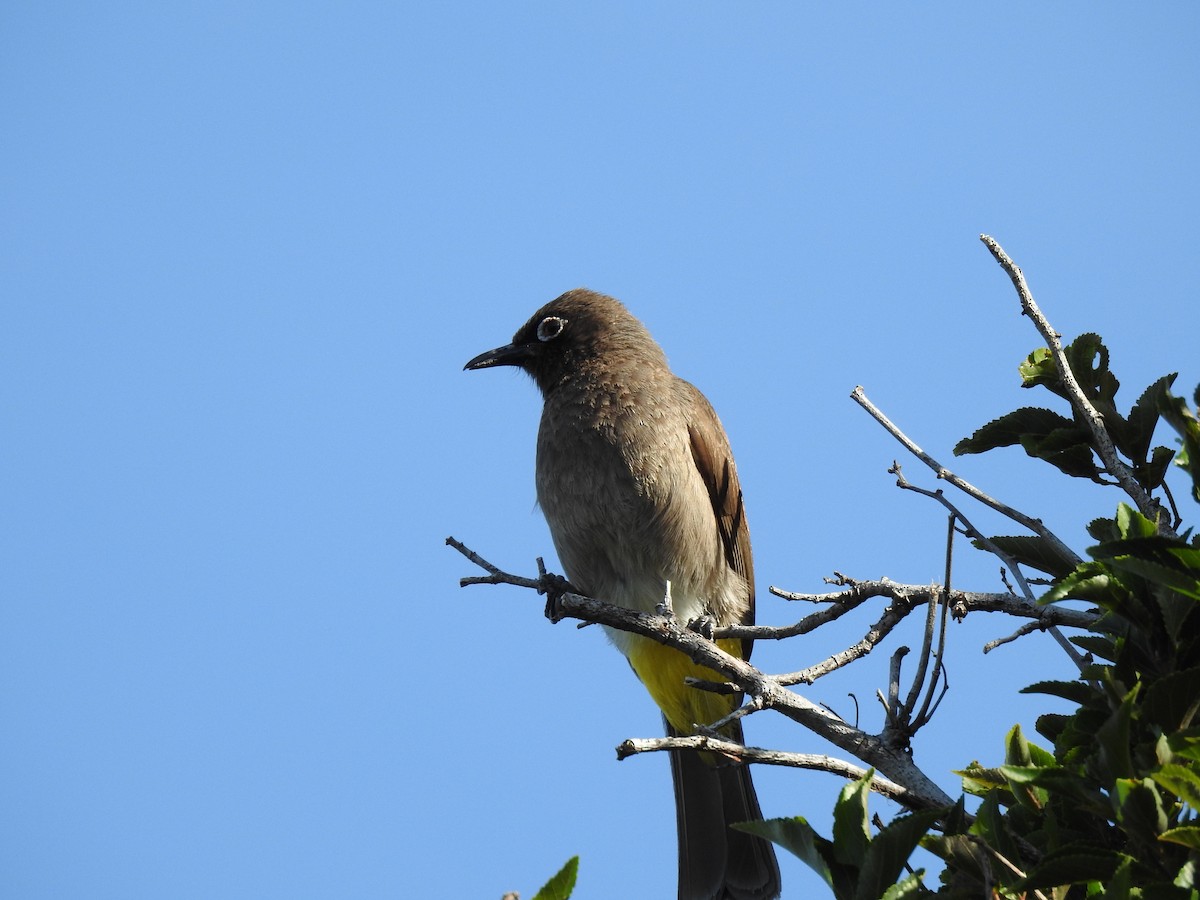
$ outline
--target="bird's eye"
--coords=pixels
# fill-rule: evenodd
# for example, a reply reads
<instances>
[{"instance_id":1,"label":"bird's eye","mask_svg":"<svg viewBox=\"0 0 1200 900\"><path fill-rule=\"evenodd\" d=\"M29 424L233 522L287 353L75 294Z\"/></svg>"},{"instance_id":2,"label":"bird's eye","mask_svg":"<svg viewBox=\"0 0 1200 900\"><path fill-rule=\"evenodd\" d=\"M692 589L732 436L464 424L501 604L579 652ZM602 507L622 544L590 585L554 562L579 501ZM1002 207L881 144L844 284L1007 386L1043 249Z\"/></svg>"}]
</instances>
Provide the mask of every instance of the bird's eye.
<instances>
[{"instance_id":1,"label":"bird's eye","mask_svg":"<svg viewBox=\"0 0 1200 900\"><path fill-rule=\"evenodd\" d=\"M555 316L548 316L539 323L536 330L536 336L539 341L546 342L552 340L561 334L567 324L565 319Z\"/></svg>"}]
</instances>

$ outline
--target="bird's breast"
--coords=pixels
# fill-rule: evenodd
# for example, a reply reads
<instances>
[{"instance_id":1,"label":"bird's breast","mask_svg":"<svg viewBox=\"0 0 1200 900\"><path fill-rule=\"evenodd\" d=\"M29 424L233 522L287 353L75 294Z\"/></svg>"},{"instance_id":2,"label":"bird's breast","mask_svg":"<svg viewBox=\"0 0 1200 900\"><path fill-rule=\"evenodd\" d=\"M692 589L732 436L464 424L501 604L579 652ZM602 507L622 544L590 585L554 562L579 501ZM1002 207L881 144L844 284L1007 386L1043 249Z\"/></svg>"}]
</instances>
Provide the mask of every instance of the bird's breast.
<instances>
[{"instance_id":1,"label":"bird's breast","mask_svg":"<svg viewBox=\"0 0 1200 900\"><path fill-rule=\"evenodd\" d=\"M557 552L568 579L583 592L620 605L650 612L662 599L667 579L671 581L676 611L683 619L703 614L716 577L724 573L713 511L690 454L685 418L670 415L656 399L637 392L592 393L547 398L539 431L536 476L538 499L547 520Z\"/></svg>"}]
</instances>

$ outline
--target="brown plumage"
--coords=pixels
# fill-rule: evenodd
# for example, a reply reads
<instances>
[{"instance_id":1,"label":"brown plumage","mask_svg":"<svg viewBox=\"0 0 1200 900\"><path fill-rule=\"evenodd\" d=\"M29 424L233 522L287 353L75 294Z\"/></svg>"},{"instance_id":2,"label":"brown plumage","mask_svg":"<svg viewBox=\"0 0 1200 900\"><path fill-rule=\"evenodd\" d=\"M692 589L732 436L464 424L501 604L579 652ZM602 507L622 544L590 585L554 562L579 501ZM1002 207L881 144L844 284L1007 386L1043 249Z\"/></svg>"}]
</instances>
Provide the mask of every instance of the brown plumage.
<instances>
[{"instance_id":1,"label":"brown plumage","mask_svg":"<svg viewBox=\"0 0 1200 900\"><path fill-rule=\"evenodd\" d=\"M711 405L695 387L672 374L661 349L641 323L613 298L580 288L560 296L537 311L508 344L473 358L466 369L512 364L530 373L541 390L545 402L537 442L537 495L567 577L583 593L633 609L653 611L670 583L675 614L685 622L704 616L717 626L754 621L753 567L741 491L727 437ZM764 900L779 896L779 871L770 843L727 828L728 824L762 817L748 767L732 765L709 754L671 753L680 854L679 897L683 900ZM660 707L670 734L687 734L728 714L740 699L687 688L684 677L721 680L718 674L692 663L685 655L637 635L606 629ZM751 642L721 641L727 651L748 659ZM730 738L742 741L740 723L725 729Z\"/></svg>"}]
</instances>

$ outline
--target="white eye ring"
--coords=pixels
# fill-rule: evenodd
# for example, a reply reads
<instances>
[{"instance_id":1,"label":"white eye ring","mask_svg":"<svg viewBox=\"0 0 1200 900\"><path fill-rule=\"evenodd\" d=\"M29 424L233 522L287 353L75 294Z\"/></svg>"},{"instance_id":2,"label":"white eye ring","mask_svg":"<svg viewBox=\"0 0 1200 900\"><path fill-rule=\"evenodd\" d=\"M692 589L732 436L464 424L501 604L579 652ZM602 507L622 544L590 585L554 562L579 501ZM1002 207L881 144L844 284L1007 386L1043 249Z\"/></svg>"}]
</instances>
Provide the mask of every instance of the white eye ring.
<instances>
[{"instance_id":1,"label":"white eye ring","mask_svg":"<svg viewBox=\"0 0 1200 900\"><path fill-rule=\"evenodd\" d=\"M546 342L552 340L560 335L568 322L564 319L557 316L547 316L538 325L536 331L536 336L539 341Z\"/></svg>"}]
</instances>

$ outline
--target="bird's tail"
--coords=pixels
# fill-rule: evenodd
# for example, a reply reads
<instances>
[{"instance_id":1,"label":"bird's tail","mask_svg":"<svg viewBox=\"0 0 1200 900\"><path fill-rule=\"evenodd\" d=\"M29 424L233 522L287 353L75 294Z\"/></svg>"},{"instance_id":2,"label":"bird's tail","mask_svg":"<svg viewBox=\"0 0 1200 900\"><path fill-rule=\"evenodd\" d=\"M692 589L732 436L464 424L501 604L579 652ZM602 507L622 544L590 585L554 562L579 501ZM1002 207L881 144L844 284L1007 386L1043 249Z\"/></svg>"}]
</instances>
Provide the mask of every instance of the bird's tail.
<instances>
[{"instance_id":1,"label":"bird's tail","mask_svg":"<svg viewBox=\"0 0 1200 900\"><path fill-rule=\"evenodd\" d=\"M733 823L761 819L761 812L748 765L730 764L712 754L671 750L670 756L676 803L679 850L679 900L772 900L780 895L781 885L778 864L771 842L730 828ZM740 723L735 723L730 738L742 742ZM668 735L679 734L667 723Z\"/></svg>"}]
</instances>

